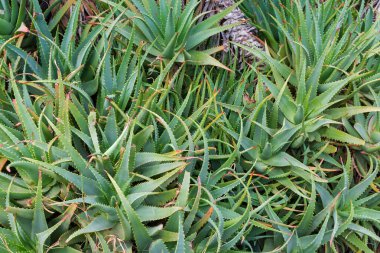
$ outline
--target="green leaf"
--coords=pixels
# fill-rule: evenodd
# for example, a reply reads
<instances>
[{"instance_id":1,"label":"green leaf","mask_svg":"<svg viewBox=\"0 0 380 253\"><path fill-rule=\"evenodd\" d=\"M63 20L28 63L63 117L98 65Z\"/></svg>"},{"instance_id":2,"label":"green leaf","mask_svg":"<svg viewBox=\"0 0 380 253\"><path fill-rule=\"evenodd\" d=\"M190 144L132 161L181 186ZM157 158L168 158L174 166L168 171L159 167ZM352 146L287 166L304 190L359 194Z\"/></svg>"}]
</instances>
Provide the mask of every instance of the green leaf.
<instances>
[{"instance_id":1,"label":"green leaf","mask_svg":"<svg viewBox=\"0 0 380 253\"><path fill-rule=\"evenodd\" d=\"M228 71L233 71L227 67L223 64L219 62L219 61L212 57L208 54L204 52L198 51L189 51L190 56L191 56L188 62L194 65L209 65L219 67L224 69Z\"/></svg>"},{"instance_id":2,"label":"green leaf","mask_svg":"<svg viewBox=\"0 0 380 253\"><path fill-rule=\"evenodd\" d=\"M330 139L346 143L356 145L364 145L365 143L365 141L363 140L346 133L333 127L328 127L330 128L326 128L322 133L322 136L327 138Z\"/></svg>"},{"instance_id":3,"label":"green leaf","mask_svg":"<svg viewBox=\"0 0 380 253\"><path fill-rule=\"evenodd\" d=\"M43 201L42 203L43 198L42 191L42 175L40 171L39 175L39 179L37 187L36 197L35 200L34 213L32 223L32 235L33 237L42 232L48 229L48 228L44 212Z\"/></svg>"},{"instance_id":4,"label":"green leaf","mask_svg":"<svg viewBox=\"0 0 380 253\"><path fill-rule=\"evenodd\" d=\"M72 234L66 239L66 243L70 241L76 237L83 234L87 234L97 232L106 230L111 228L116 224L103 216L98 216L93 220L86 226L85 227L78 230Z\"/></svg>"},{"instance_id":5,"label":"green leaf","mask_svg":"<svg viewBox=\"0 0 380 253\"><path fill-rule=\"evenodd\" d=\"M131 206L129 202L116 182L113 178L109 175L110 180L116 191L121 202L122 206L128 217L129 222L130 222L133 233L138 250L141 251L145 249L150 248L149 247L153 241L151 237L150 237L146 228L141 221L135 211Z\"/></svg>"}]
</instances>

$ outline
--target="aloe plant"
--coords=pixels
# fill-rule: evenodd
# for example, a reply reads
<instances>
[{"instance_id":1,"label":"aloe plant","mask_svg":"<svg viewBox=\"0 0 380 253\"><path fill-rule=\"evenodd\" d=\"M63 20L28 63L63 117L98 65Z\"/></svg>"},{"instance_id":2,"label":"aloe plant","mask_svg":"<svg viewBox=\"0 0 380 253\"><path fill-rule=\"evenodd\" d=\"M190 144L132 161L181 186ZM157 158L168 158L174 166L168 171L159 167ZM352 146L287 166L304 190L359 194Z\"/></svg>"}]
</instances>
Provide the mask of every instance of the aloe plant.
<instances>
[{"instance_id":1,"label":"aloe plant","mask_svg":"<svg viewBox=\"0 0 380 253\"><path fill-rule=\"evenodd\" d=\"M82 38L77 44L77 31L79 28L79 23L78 19L81 6L80 0L76 5L71 16L66 30L62 37L57 33L54 37L51 31L51 22L47 23L42 14L31 20L35 29L30 31L35 37L38 42L38 51L39 59L37 61L26 52L8 41L0 40L8 55L8 60L12 63L15 70L19 69L26 70L33 75L23 77L29 81L31 76L38 80L46 80L45 84L51 91L52 85L49 79L54 79L61 75L65 81L69 82L73 81L78 83L79 88L85 91L92 96L98 89L101 77L101 69L103 58L107 51L107 42L109 35L109 31L103 31L103 26L99 25L94 27L88 23L83 29ZM43 13L37 1L32 1L35 13ZM113 14L112 11L103 21L107 22ZM91 48L96 40L100 40L96 48ZM52 27L56 27L57 20Z\"/></svg>"},{"instance_id":2,"label":"aloe plant","mask_svg":"<svg viewBox=\"0 0 380 253\"><path fill-rule=\"evenodd\" d=\"M189 1L182 6L181 1L148 1L142 2L133 0L131 1L126 1L126 7L119 7L120 13L128 19L115 29L125 38L130 39L134 30L133 42L138 45L142 42L146 43L149 50L149 55L156 58L159 61L167 62L174 58L176 62L182 63L184 62L195 65L212 65L228 69L227 67L211 56L217 52L223 50L223 46L208 49L201 51L197 50L198 46L212 36L235 26L237 24L232 24L224 26L218 26L218 22L226 15L234 9L237 5L232 6L214 15L210 18L199 21L204 14L194 15L198 5L198 1L194 0ZM109 1L102 1L113 6L117 5Z\"/></svg>"},{"instance_id":3,"label":"aloe plant","mask_svg":"<svg viewBox=\"0 0 380 253\"><path fill-rule=\"evenodd\" d=\"M6 0L2 0L4 1L0 1L0 9L3 13L0 13L0 37L6 38L12 36L20 27L26 16L26 0L21 0L20 2L17 0L12 0L10 1Z\"/></svg>"},{"instance_id":4,"label":"aloe plant","mask_svg":"<svg viewBox=\"0 0 380 253\"><path fill-rule=\"evenodd\" d=\"M358 11L347 2L340 13L330 10L334 5L334 1L327 1L312 8L309 1L297 1L284 3L284 9L279 9L269 1L261 7L270 8L275 13L272 18L278 27L277 33L285 39L281 40L283 51L272 48L268 48L265 53L253 47L241 46L267 63L274 80L271 80L264 75L259 75L259 81L263 82L269 89L276 101L273 106L273 116L271 116L271 128L276 127L278 118L283 117L292 124L302 126L293 140L292 147L297 148L307 140L321 142L322 137L328 138L332 141L344 142L354 145L364 145L364 140L350 135L332 127L340 122L333 121L345 114L350 116L367 112L378 111L378 108L371 107L345 108L333 108L337 106L340 107L354 95L361 92L368 86L375 87L374 77L358 85L358 80L372 75L371 69L367 69L366 61L370 58L365 55L378 50L378 37L373 33L378 25L377 22L368 24L366 20L359 19L354 23L351 18L355 15L360 16L364 11ZM365 41L361 41L362 36L354 38L348 34L354 29L364 29L361 35L370 36ZM284 25L280 24L280 19L287 17L288 12L293 13L295 20L291 20ZM334 32L334 28L338 23L345 28L342 34ZM354 59L362 56L365 60L356 66L352 66ZM326 17L330 17L335 20L336 25L324 24ZM344 55L344 51L349 55L353 51L359 53L350 60ZM294 29L290 23L297 21L301 24L300 28ZM346 86L353 93L338 94ZM307 40L310 33L320 39ZM303 29L308 26L316 28L311 30ZM311 41L316 41L317 45L311 46ZM353 72L341 75L345 71ZM251 6L246 2L246 6ZM326 30L326 34L321 32Z\"/></svg>"},{"instance_id":5,"label":"aloe plant","mask_svg":"<svg viewBox=\"0 0 380 253\"><path fill-rule=\"evenodd\" d=\"M364 192L370 192L366 189L371 185L378 172L379 166L376 158L370 157L372 162L362 181L357 184L354 183L352 161L349 150L347 150L347 161L342 166L343 171L337 184L337 187L333 190L329 190L324 187L317 185L314 189L313 195L311 200L312 204L307 207L306 212L308 214L303 217L301 224L297 229L300 233L304 234L315 230L323 221L326 225L315 237L307 236L297 239L301 248L305 249L311 247L316 251L322 244L328 244L332 249L336 250L344 245L348 248L352 250L362 249L372 253L372 251L367 245L378 245L379 239L376 234L377 226L367 221L372 221L377 222L378 210L377 211L378 202L377 193L371 194L363 198L360 198ZM315 205L316 197L316 191L319 195L323 204L319 207ZM369 241L366 246L360 238L364 236ZM330 219L330 224L327 223Z\"/></svg>"},{"instance_id":6,"label":"aloe plant","mask_svg":"<svg viewBox=\"0 0 380 253\"><path fill-rule=\"evenodd\" d=\"M375 32L379 26L379 22L374 16L374 11L371 7L365 8L365 1L339 1L331 0L327 1L301 0L294 1L288 0L273 0L259 1L247 0L242 3L242 10L250 17L252 22L259 27L268 46L270 54L276 59L282 61L299 75L302 70L297 68L306 64L306 77L310 74L314 68L319 68L319 64L323 65L318 82L323 83L335 82L350 73L358 73L367 71L367 64L375 57L373 53L378 50L379 35ZM306 63L298 57L302 56L306 58ZM325 90L328 88L322 86L321 89Z\"/></svg>"},{"instance_id":7,"label":"aloe plant","mask_svg":"<svg viewBox=\"0 0 380 253\"><path fill-rule=\"evenodd\" d=\"M177 1L105 1L98 3L101 12L84 21L83 2L66 1L60 11L50 12L59 1L53 3L44 12L38 1L30 1L36 15L29 15L29 38L37 44L23 47L24 36L11 36L0 39L0 252L332 252L375 252L380 245L379 230L379 125L380 101L378 57L379 39L375 32L378 25L370 8L346 1L261 1L252 14L257 15L264 9L269 11L262 24L262 31L268 28L264 22L284 19L288 23L271 26L263 38L267 43L265 50L243 45L258 61L240 66L237 57L225 51L221 62L211 61L211 67L203 62L191 66L193 58L185 55L207 47L199 44L225 28L216 25L229 11L201 20L197 1L188 1L182 5ZM172 28L179 33L175 38L176 48L168 47L173 38L165 33ZM59 21L65 13L70 16L67 26L58 26ZM341 21L341 31L331 32L337 21ZM283 3L283 8L266 3ZM242 8L253 7L246 0ZM172 54L162 57L167 48ZM331 8L342 3L341 10ZM309 30L299 29L311 23ZM326 34L318 36L317 28Z\"/></svg>"},{"instance_id":8,"label":"aloe plant","mask_svg":"<svg viewBox=\"0 0 380 253\"><path fill-rule=\"evenodd\" d=\"M362 138L366 143L362 149L366 152L376 152L380 150L379 141L380 143L379 134L380 127L379 124L379 113L376 109L380 108L379 100L380 94L378 94L372 89L370 89L374 100L373 111L369 113L366 118L365 115L359 114L355 116L355 123L351 124L347 118L342 118L342 122L345 127L347 131L355 136ZM357 93L355 96L354 102L356 105L359 104L359 97Z\"/></svg>"},{"instance_id":9,"label":"aloe plant","mask_svg":"<svg viewBox=\"0 0 380 253\"><path fill-rule=\"evenodd\" d=\"M78 238L86 237L89 243L81 247L95 249L90 241L97 240L104 241L101 246L103 250L120 250L136 246L138 250L162 248L175 249L189 248L190 240L195 247L223 250L233 247L244 231L238 232L241 224L248 228L250 199L245 185L249 172L241 178L222 179L224 167L214 173L205 174L204 183L221 189L211 193L207 189L203 189L201 181L194 185L190 184L191 168L195 166L192 156L183 156L179 148L193 154L194 145L189 127L194 123L176 119L185 130L187 139L180 135L177 139L165 121L158 114L146 109L142 110L159 118L165 129L160 139L165 142L165 132L168 132L171 145L153 145L152 134L156 129L152 124L141 128L142 121L127 120L126 116L122 117L123 124L117 124L115 114L119 113L112 108L104 123L93 110L85 116L86 109L81 106L74 94L65 92L65 85L61 82L56 85L56 96L43 96L34 102L34 106L27 109L29 95L26 89L22 95L16 82L12 79L12 88L15 99L14 109L17 115L15 119L3 115L1 128L2 138L1 156L9 161L8 169L17 171L22 176L13 179L2 173L1 183L10 185L4 192L8 197L1 214L7 214L7 220L1 225L6 226L11 218L20 229L16 231L3 230L8 245L13 246L21 245L27 249L42 252L49 243L58 240L61 247L76 248ZM223 218L224 214L218 210L231 202L214 204L216 198L229 193L230 187L225 187L226 182L235 188L241 185L238 201L247 201L247 208L235 210L235 219ZM18 130L11 130L12 120L20 120L22 129L30 144L29 148L23 147L23 139ZM47 222L48 213L44 213L44 208L63 214L52 222ZM25 198L36 196L35 213L26 205ZM32 220L39 227L29 233L29 228L21 217ZM199 232L207 235L203 240L185 239ZM116 243L109 247L104 238L110 235L115 235ZM33 117L41 104L46 106L37 119ZM172 182L179 176L183 179L180 189ZM6 236L13 233L21 240L11 240ZM150 227L146 224L153 221L163 224ZM190 196L195 199L194 206L188 206ZM213 224L218 224L218 232L211 228ZM212 218L213 210L218 213L217 218ZM42 192L49 194L42 200ZM9 153L13 146L20 147ZM31 189L37 185L36 194ZM87 205L84 211L81 205ZM207 195L201 198L202 192ZM164 153L168 147L170 152ZM155 149L162 153L154 153ZM25 180L25 184L17 183ZM222 229L226 229L222 237ZM182 244L174 243L182 240Z\"/></svg>"}]
</instances>

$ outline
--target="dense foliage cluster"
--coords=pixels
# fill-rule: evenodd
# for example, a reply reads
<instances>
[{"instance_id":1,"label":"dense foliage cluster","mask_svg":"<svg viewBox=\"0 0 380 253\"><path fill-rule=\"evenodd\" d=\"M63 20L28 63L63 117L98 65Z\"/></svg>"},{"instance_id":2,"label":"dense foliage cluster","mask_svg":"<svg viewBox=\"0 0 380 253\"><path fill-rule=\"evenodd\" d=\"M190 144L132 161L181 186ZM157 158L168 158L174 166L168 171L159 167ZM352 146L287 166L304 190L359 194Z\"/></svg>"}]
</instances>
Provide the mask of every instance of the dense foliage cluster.
<instances>
[{"instance_id":1,"label":"dense foliage cluster","mask_svg":"<svg viewBox=\"0 0 380 253\"><path fill-rule=\"evenodd\" d=\"M380 232L380 25L371 0L244 0L214 15L202 11L203 2L171 0L53 0L49 2L34 0L0 0L0 143L0 252L290 252L380 252ZM226 52L213 36L236 25L219 26L221 19L235 8L241 8L250 23L257 27L262 47L236 45L255 57L255 61L242 63L232 52Z\"/></svg>"}]
</instances>

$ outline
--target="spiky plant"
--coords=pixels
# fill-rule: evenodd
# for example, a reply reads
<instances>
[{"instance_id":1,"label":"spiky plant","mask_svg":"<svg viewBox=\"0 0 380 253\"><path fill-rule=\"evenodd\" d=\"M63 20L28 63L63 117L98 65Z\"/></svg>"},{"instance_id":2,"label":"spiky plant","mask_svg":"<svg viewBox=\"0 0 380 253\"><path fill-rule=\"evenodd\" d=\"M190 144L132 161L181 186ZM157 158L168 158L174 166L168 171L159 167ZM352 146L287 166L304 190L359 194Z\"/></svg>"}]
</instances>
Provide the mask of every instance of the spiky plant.
<instances>
[{"instance_id":1,"label":"spiky plant","mask_svg":"<svg viewBox=\"0 0 380 253\"><path fill-rule=\"evenodd\" d=\"M186 121L176 116L166 123L161 112L153 112L155 105L143 102L144 107L136 116L137 122L111 105L107 119L101 119L96 111L89 111L80 104L74 93L70 92L63 81L57 80L54 96L47 94L31 99L24 85L19 87L10 71L12 94L1 93L9 102L14 96L14 104L3 107L8 113L3 115L1 124L2 138L1 156L8 161L7 170L18 174L14 179L1 172L1 183L9 186L2 192L6 197L1 214L6 217L2 226L10 228L0 231L5 247L43 252L46 248L72 250L76 249L91 250L97 249L118 251L127 250L163 250L208 249L217 251L231 249L250 225L249 217L263 208L269 201L250 211L251 202L246 185L251 179L249 171L238 177L233 174L225 176L226 166L207 173L209 151L207 147L199 154L204 154L203 162L198 166L195 159L195 143L200 133L204 143L208 143L203 131L195 121L207 107L203 106ZM191 182L191 174L201 165L200 179ZM164 130L160 130L153 119L157 117ZM21 130L10 128L19 121ZM233 215L224 213L224 209L233 209ZM27 223L28 218L34 224L31 231ZM240 202L247 203L245 208L237 207ZM51 219L50 212L57 214L57 218ZM175 134L170 126L178 126ZM31 209L28 199L35 203ZM243 224L245 229L238 231ZM202 236L194 238L199 232ZM8 222L15 225L9 227Z\"/></svg>"},{"instance_id":2,"label":"spiky plant","mask_svg":"<svg viewBox=\"0 0 380 253\"><path fill-rule=\"evenodd\" d=\"M338 245L342 248L349 248L354 249L359 246L352 246L340 235L354 233L343 223L346 214L338 216L332 213L327 215L325 210L318 217L323 215L324 223L316 223L311 231L309 223L315 218L309 217L313 211L308 207L318 203L331 204L331 208L336 207L333 200L326 200L311 193L317 189L328 187L328 193L339 199L340 193L334 190L336 185L344 176L340 158L350 153L345 147L344 141L350 143L354 140L361 142L357 144L348 144L352 151L363 150L364 139L348 135L341 131L340 122L322 118L308 123L315 125L308 129L315 135L320 131L316 123L323 125L326 123L334 125L340 129L328 138L324 137L321 141L307 142L301 143L304 148L302 152L297 152L298 147L293 147L292 140L297 139L298 133L302 133L302 124L294 125L283 116L279 116L284 109L289 107L279 106L278 113L277 128L273 130L271 126L275 111L276 102L272 101L275 93L265 89L263 82L259 82L256 87L252 87L251 82L255 80L256 75L253 70L248 70L242 74L241 79L235 80L236 76L210 72L208 76L200 77L194 81L205 80L205 87L210 87L201 92L197 92L200 96L190 96L190 101L198 101L208 97L212 97L212 91L222 88L216 97L216 110L212 110L211 114L216 123L207 129L213 141L208 143L208 147L216 147L210 154L219 160L223 167L233 165L237 173L244 171L253 171L255 185L249 194L260 203L262 194L270 196L280 190L283 202L270 202L265 209L270 219L255 215L250 219L257 218L262 221L273 223L275 230L271 230L264 223L257 232L249 230L244 237L244 242L248 245L254 246L255 251L268 251L280 248L288 251L297 250L301 251L309 248L313 250L321 249L323 245ZM356 183L360 184L361 191L377 195L378 189L374 180L378 172L377 155L356 154L354 159L348 166ZM376 114L380 109L374 106L349 106L341 108L326 110L325 117L330 117L340 121L343 116L348 117L365 113ZM366 230L370 234L372 249L378 244L378 239L374 233L379 229L374 225L371 233ZM369 205L369 209L375 214L377 210L378 200ZM360 166L360 179L355 176L355 166ZM257 235L263 236L266 240L254 240ZM346 210L343 204L335 210ZM356 238L355 244L360 245L361 241ZM245 92L250 92L255 89L253 95ZM217 163L211 161L211 167ZM338 227L339 233L333 232ZM353 232L361 234L357 229ZM339 142L333 139L339 137ZM331 228L330 221L334 224ZM323 233L325 237L321 240Z\"/></svg>"},{"instance_id":3,"label":"spiky plant","mask_svg":"<svg viewBox=\"0 0 380 253\"><path fill-rule=\"evenodd\" d=\"M82 37L77 43L78 18L81 5L80 1L76 4L69 21L67 29L61 37L57 30L54 38L52 32L60 19L53 19L48 23L43 17L42 11L38 1L32 1L35 13L38 13L36 19L33 19L33 29L29 33L33 35L38 42L37 53L39 57L37 61L26 52L15 45L11 44L10 40L7 41L1 40L2 46L7 56L7 61L11 62L15 71L27 71L31 75L23 75L23 79L28 80L47 80L44 84L48 90L51 90L53 83L50 81L60 76L65 82L75 82L80 90L83 90L90 95L95 94L99 86L101 79L102 70L99 65L103 60L109 61L109 58L103 59L107 52L107 40L109 36L109 32L103 30L103 25L92 26L92 24L88 24L83 28ZM112 17L113 13L111 11L101 22L106 22ZM97 40L97 47L91 48ZM55 18L60 17L58 14ZM62 16L65 13L61 12Z\"/></svg>"},{"instance_id":4,"label":"spiky plant","mask_svg":"<svg viewBox=\"0 0 380 253\"><path fill-rule=\"evenodd\" d=\"M7 0L2 0L4 1L0 1L0 11L1 9L0 18L0 37L7 38L13 36L15 32L19 29L26 16L26 0L22 0L19 2L16 0L9 1Z\"/></svg>"},{"instance_id":5,"label":"spiky plant","mask_svg":"<svg viewBox=\"0 0 380 253\"><path fill-rule=\"evenodd\" d=\"M340 11L319 9L333 3L316 1L306 9L306 1L287 1L289 9L280 16L293 21L305 15L312 18L306 22L317 28L316 20L328 27L332 24L321 22L342 15L342 33L324 37L325 44L320 53L317 49L321 44L311 36L312 48L300 41L286 40L300 35L296 26L276 30L285 40L274 39L277 44L290 50L274 50L268 46L264 52L256 48L242 47L257 57L258 62L238 68L238 59L229 52L225 53L222 61L231 71L216 67L177 64L182 50L175 51L175 56L162 59L162 64L148 64L157 56L152 53L156 44L137 43L141 29L137 25L151 22L156 10L146 6L163 6L156 12L175 10L179 5L174 1L118 1L102 1L99 5L101 12L89 22L79 22L80 1L70 7L70 18L66 29L55 24L60 15L56 13L43 16L38 1L31 1L35 14L30 16L30 38L38 43L25 48L22 35L1 40L0 79L0 252L313 252L376 252L380 245L379 156L378 142L379 96L378 37L370 37L377 28L370 18L356 19L361 10L348 4ZM348 36L340 47L341 36L354 27L362 34ZM133 8L147 11L144 15L140 12L133 28ZM348 51L359 53L354 58L347 57ZM343 72L342 61L349 65ZM188 5L178 13L187 13ZM312 57L302 48L314 53Z\"/></svg>"},{"instance_id":6,"label":"spiky plant","mask_svg":"<svg viewBox=\"0 0 380 253\"><path fill-rule=\"evenodd\" d=\"M207 49L202 51L198 50L198 46L212 36L235 26L237 24L230 24L223 26L219 26L218 23L223 17L235 8L237 4L230 7L215 15L211 18L198 22L204 14L195 15L196 9L199 3L194 0L189 1L182 6L181 1L151 1L141 2L136 0L126 1L126 7L120 7L120 15L129 19L124 24L118 25L117 31L127 39L131 38L132 31L136 31L132 41L138 45L143 41L147 44L149 55L161 61L167 62L173 59L177 62L181 63L185 62L195 65L212 65L224 68L228 68L211 56L211 55L219 51L223 50L223 46ZM104 1L112 6L116 5L108 1Z\"/></svg>"},{"instance_id":7,"label":"spiky plant","mask_svg":"<svg viewBox=\"0 0 380 253\"><path fill-rule=\"evenodd\" d=\"M373 22L374 17L372 8L365 10L365 1L339 1L331 0L327 1L301 0L269 0L261 1L247 0L242 3L242 9L251 19L253 23L257 25L269 47L269 51L273 57L284 62L288 66L296 71L299 76L302 72L296 68L305 64L299 57L303 54L306 59L306 76L310 75L314 68L318 68L318 64L323 64L319 82L324 83L333 82L350 73L358 73L366 70L368 61L375 57L378 44L379 37L376 31L379 27L378 19Z\"/></svg>"}]
</instances>

